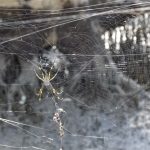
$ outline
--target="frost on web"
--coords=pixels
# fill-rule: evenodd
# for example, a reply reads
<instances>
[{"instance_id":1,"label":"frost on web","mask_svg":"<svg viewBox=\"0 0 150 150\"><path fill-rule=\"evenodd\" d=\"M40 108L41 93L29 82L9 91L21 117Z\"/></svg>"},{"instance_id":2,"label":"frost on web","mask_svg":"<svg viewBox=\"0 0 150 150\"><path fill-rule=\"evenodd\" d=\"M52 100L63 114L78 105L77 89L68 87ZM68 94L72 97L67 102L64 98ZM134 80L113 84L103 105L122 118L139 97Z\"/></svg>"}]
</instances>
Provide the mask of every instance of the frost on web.
<instances>
[{"instance_id":1,"label":"frost on web","mask_svg":"<svg viewBox=\"0 0 150 150\"><path fill-rule=\"evenodd\" d=\"M150 137L149 132L149 49L150 44L149 25L149 2L137 2L133 3L129 2L113 1L101 3L96 1L90 2L84 1L78 5L78 1L69 1L53 10L49 7L44 8L32 7L31 4L35 4L34 0L21 3L16 3L15 8L6 7L2 7L0 14L1 19L0 26L0 63L1 67L0 72L0 131L0 149L30 149L75 150L101 150L105 149L112 150L122 150L144 149L148 150ZM51 3L52 7L57 3ZM75 7L70 7L74 4Z\"/></svg>"}]
</instances>

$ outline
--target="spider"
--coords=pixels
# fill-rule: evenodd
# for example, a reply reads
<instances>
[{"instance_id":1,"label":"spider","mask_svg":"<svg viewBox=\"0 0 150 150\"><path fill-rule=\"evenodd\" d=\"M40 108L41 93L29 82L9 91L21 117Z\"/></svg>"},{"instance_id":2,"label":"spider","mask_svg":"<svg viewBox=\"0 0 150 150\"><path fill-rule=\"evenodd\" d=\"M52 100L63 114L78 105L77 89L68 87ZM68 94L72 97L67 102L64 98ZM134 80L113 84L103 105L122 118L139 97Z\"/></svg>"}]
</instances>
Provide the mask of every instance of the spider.
<instances>
[{"instance_id":1,"label":"spider","mask_svg":"<svg viewBox=\"0 0 150 150\"><path fill-rule=\"evenodd\" d=\"M57 71L53 76L51 73L52 68L53 70L53 65L50 69L50 71L48 71L40 67L39 68L41 72L41 76L37 73L35 69L34 70L35 74L37 77L39 79L43 82L41 87L38 93L36 94L40 97L39 98L40 101L43 93L44 88L45 86L48 90L50 88L51 91L54 95L56 97L59 99L62 99L58 96L62 93L62 91L58 92L53 86L51 83L52 79L53 81L54 79L57 75L59 71L59 68Z\"/></svg>"}]
</instances>

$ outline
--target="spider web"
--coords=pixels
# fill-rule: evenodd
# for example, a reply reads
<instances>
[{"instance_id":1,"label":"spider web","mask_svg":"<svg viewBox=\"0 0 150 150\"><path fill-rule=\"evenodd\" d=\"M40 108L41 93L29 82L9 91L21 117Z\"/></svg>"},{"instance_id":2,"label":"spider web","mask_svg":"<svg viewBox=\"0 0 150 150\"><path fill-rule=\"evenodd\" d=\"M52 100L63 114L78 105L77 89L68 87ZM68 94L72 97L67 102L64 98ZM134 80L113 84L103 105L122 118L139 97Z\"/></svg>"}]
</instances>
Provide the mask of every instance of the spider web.
<instances>
[{"instance_id":1,"label":"spider web","mask_svg":"<svg viewBox=\"0 0 150 150\"><path fill-rule=\"evenodd\" d=\"M1 13L2 19L0 32L1 36L0 43L0 60L1 68L0 72L1 78L0 99L1 141L0 145L1 149L60 149L60 144L59 129L53 118L56 109L53 101L58 98L51 92L52 89L46 88L43 93L41 102L36 94L42 83L36 76L34 70L40 74L39 66L48 64L48 67L54 66L50 73L58 72L55 78L51 83L55 89L62 89L64 93L60 94L63 100L56 100L58 104L65 112L61 117L65 134L62 142L64 149L121 149L148 149L149 136L147 131L149 123L148 113L149 109L149 44L149 2L131 3L120 3L114 1L101 4L91 4L84 6L59 10L37 10L32 12L30 9L10 9L1 8ZM140 145L136 144L144 137L148 138L142 141ZM132 147L127 147L128 143Z\"/></svg>"}]
</instances>

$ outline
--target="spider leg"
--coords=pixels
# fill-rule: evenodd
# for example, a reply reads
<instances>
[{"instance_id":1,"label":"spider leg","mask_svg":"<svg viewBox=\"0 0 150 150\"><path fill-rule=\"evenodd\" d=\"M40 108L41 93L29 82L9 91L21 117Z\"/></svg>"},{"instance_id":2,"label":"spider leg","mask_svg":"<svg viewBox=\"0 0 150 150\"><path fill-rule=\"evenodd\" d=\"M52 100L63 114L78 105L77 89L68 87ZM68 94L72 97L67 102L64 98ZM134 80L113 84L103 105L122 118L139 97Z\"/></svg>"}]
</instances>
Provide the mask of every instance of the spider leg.
<instances>
[{"instance_id":1,"label":"spider leg","mask_svg":"<svg viewBox=\"0 0 150 150\"><path fill-rule=\"evenodd\" d=\"M42 80L44 83L44 80L47 75L44 75L43 71L42 74Z\"/></svg>"},{"instance_id":2,"label":"spider leg","mask_svg":"<svg viewBox=\"0 0 150 150\"><path fill-rule=\"evenodd\" d=\"M35 75L37 76L38 80L39 79L43 81L43 80L38 74L34 68ZM43 72L42 75L43 77Z\"/></svg>"},{"instance_id":3,"label":"spider leg","mask_svg":"<svg viewBox=\"0 0 150 150\"><path fill-rule=\"evenodd\" d=\"M49 80L51 77L51 73L49 71L48 76Z\"/></svg>"},{"instance_id":4,"label":"spider leg","mask_svg":"<svg viewBox=\"0 0 150 150\"><path fill-rule=\"evenodd\" d=\"M51 81L56 77L59 71L59 68L56 73L54 75L50 80Z\"/></svg>"},{"instance_id":5,"label":"spider leg","mask_svg":"<svg viewBox=\"0 0 150 150\"><path fill-rule=\"evenodd\" d=\"M63 91L59 89L59 92L58 90L56 91L57 95L59 95L63 93Z\"/></svg>"},{"instance_id":6,"label":"spider leg","mask_svg":"<svg viewBox=\"0 0 150 150\"><path fill-rule=\"evenodd\" d=\"M43 83L40 89L37 94L39 97L39 101L41 101L41 99L43 92L44 86Z\"/></svg>"},{"instance_id":7,"label":"spider leg","mask_svg":"<svg viewBox=\"0 0 150 150\"><path fill-rule=\"evenodd\" d=\"M58 91L51 85L53 84L49 85L51 86L51 90L53 94L57 97L57 99L61 100L63 99L58 96L62 93L62 90L60 94Z\"/></svg>"}]
</instances>

